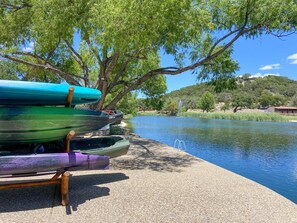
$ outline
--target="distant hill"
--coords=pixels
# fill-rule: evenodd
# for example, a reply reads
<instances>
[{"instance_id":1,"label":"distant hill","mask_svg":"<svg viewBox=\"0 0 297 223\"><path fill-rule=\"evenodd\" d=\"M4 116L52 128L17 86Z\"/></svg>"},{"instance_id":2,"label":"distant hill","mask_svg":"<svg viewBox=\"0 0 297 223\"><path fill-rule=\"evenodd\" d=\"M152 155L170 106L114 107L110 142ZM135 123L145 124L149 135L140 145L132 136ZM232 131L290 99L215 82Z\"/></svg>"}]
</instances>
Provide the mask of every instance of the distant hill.
<instances>
[{"instance_id":1,"label":"distant hill","mask_svg":"<svg viewBox=\"0 0 297 223\"><path fill-rule=\"evenodd\" d=\"M263 99L265 95L272 95L280 100L277 105L292 105L296 104L297 100L297 81L291 80L286 77L276 76L257 77L245 76L243 77L237 77L237 89L233 90L226 90L222 92L218 93L215 92L214 87L206 83L197 84L180 89L169 93L164 96L165 100L171 98L178 100L182 100L184 104L187 108L195 108L197 102L201 96L205 91L210 91L215 97L216 103L225 102L231 102L235 95L247 95L252 98L253 102L253 107L259 107L259 98Z\"/></svg>"}]
</instances>

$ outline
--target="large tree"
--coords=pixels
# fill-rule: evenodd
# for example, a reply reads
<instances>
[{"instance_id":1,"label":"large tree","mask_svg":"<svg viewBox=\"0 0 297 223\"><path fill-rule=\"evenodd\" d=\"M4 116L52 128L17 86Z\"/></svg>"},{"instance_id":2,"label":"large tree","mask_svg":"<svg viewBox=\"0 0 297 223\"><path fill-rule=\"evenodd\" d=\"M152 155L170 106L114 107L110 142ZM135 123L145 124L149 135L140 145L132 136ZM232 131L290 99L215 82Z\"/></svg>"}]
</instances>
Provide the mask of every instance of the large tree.
<instances>
[{"instance_id":1,"label":"large tree","mask_svg":"<svg viewBox=\"0 0 297 223\"><path fill-rule=\"evenodd\" d=\"M246 108L251 109L253 105L254 101L254 100L251 95L250 95L246 93L240 92L234 95L233 94L232 102L231 104L233 108L233 112L235 113L239 110Z\"/></svg>"},{"instance_id":2,"label":"large tree","mask_svg":"<svg viewBox=\"0 0 297 223\"><path fill-rule=\"evenodd\" d=\"M212 94L208 91L207 91L203 93L197 104L197 107L203 110L204 113L204 111L208 112L215 108L215 99L213 95L214 94Z\"/></svg>"},{"instance_id":3,"label":"large tree","mask_svg":"<svg viewBox=\"0 0 297 223\"><path fill-rule=\"evenodd\" d=\"M111 0L0 0L0 60L11 61L21 66L22 75L26 74L37 73L46 79L50 73L70 84L92 87L102 90L102 97L96 109L113 108L123 98L133 90L141 90L145 93L154 92L156 83L165 83L163 74L174 75L191 70L197 73L198 78L205 80L210 79L220 88L233 83L228 81L238 67L237 62L231 59L232 45L238 38L253 38L263 34L270 34L278 36L283 36L295 32L297 13L295 0L186 0L167 0L161 1L145 0L141 1ZM160 67L160 53L170 54L174 56L175 62L172 66ZM144 84L154 78L153 84Z\"/></svg>"}]
</instances>

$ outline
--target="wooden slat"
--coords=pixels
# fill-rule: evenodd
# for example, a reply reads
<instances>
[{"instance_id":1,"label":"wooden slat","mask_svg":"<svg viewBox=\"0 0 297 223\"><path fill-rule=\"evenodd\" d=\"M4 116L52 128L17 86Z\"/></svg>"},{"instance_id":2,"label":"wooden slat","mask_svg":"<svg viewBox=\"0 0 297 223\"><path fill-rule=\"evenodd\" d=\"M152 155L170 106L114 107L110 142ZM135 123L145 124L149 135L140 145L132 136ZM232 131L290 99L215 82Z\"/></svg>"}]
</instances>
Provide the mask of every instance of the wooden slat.
<instances>
[{"instance_id":1,"label":"wooden slat","mask_svg":"<svg viewBox=\"0 0 297 223\"><path fill-rule=\"evenodd\" d=\"M68 191L69 185L69 178L70 174L67 170L66 172L62 174L61 183L61 200L62 198L61 202L63 206L65 206L69 204L69 195Z\"/></svg>"},{"instance_id":2,"label":"wooden slat","mask_svg":"<svg viewBox=\"0 0 297 223\"><path fill-rule=\"evenodd\" d=\"M61 180L62 179L56 179L54 180L50 180L40 181L30 182L16 183L12 184L0 185L0 189L4 189L17 188L29 187L36 186L41 186L53 184L60 184Z\"/></svg>"},{"instance_id":3,"label":"wooden slat","mask_svg":"<svg viewBox=\"0 0 297 223\"><path fill-rule=\"evenodd\" d=\"M65 139L65 152L68 153L70 152L70 141L73 137L75 135L75 131L73 130L71 130L68 134Z\"/></svg>"},{"instance_id":4,"label":"wooden slat","mask_svg":"<svg viewBox=\"0 0 297 223\"><path fill-rule=\"evenodd\" d=\"M74 90L74 88L72 87L70 87L68 92L67 99L67 107L71 107L73 98Z\"/></svg>"}]
</instances>

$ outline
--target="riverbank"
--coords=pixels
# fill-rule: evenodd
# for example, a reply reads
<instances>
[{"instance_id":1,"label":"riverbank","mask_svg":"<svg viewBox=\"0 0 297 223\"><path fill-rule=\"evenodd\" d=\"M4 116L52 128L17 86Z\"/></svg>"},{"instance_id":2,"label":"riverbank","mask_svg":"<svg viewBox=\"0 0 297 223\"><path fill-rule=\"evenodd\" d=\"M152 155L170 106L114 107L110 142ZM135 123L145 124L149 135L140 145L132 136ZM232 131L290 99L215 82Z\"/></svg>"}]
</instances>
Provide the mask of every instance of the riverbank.
<instances>
[{"instance_id":1,"label":"riverbank","mask_svg":"<svg viewBox=\"0 0 297 223\"><path fill-rule=\"evenodd\" d=\"M233 173L183 152L157 142L133 136L131 140L131 146L128 154L111 160L111 170L103 171L73 172L70 181L70 205L66 207L60 206L59 191L55 186L46 186L40 187L4 190L0 191L0 216L1 222L91 222L228 222L297 222L297 205L265 187Z\"/></svg>"},{"instance_id":2,"label":"riverbank","mask_svg":"<svg viewBox=\"0 0 297 223\"><path fill-rule=\"evenodd\" d=\"M181 112L177 114L177 116L190 117L201 118L218 119L233 120L252 121L256 121L263 122L267 121L276 122L297 122L297 117L295 116L286 116L274 113L270 113L264 112L260 110L259 111L255 111L255 109L250 111L247 108L246 110L235 113L231 112L232 111L226 112L205 112L197 111ZM149 111L147 112L141 112L137 113L137 115L146 116L154 116L163 115L155 111Z\"/></svg>"},{"instance_id":3,"label":"riverbank","mask_svg":"<svg viewBox=\"0 0 297 223\"><path fill-rule=\"evenodd\" d=\"M203 118L218 119L234 120L253 121L257 121L262 122L266 121L279 122L287 122L290 120L289 117L282 115L274 113L266 113L262 112L252 113L245 112L241 113L237 113L209 112L210 113L203 112L183 112L178 114L178 116L189 117Z\"/></svg>"}]
</instances>

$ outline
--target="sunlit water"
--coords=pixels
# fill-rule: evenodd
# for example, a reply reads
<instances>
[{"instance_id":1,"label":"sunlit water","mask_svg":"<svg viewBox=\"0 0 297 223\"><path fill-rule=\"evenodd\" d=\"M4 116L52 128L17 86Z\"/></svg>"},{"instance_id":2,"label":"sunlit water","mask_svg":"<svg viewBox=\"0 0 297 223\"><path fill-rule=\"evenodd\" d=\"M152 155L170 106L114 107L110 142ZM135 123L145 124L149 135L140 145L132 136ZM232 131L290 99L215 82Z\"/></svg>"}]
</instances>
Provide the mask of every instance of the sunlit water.
<instances>
[{"instance_id":1,"label":"sunlit water","mask_svg":"<svg viewBox=\"0 0 297 223\"><path fill-rule=\"evenodd\" d=\"M182 117L146 116L139 116L130 120L132 125L132 131L143 137L159 141L170 146L178 146L184 149L184 145L177 140L181 140L185 142L185 151L193 155L239 174L266 186L296 203L297 203L297 123L258 122L205 119Z\"/></svg>"}]
</instances>

